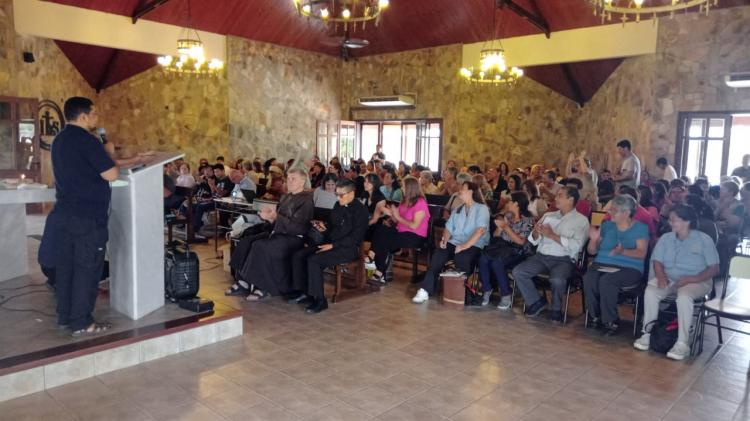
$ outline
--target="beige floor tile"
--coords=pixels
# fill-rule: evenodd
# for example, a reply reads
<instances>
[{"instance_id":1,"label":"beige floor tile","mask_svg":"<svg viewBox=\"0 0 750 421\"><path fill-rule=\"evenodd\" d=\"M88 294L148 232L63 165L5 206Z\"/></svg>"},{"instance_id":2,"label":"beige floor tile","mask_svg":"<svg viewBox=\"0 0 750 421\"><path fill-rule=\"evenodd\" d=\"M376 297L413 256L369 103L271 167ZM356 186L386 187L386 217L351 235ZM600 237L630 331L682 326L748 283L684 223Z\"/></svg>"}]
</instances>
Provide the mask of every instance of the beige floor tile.
<instances>
[{"instance_id":1,"label":"beige floor tile","mask_svg":"<svg viewBox=\"0 0 750 421\"><path fill-rule=\"evenodd\" d=\"M404 403L384 413L377 417L378 419L386 421L431 421L443 419L441 416L424 408L406 403Z\"/></svg>"},{"instance_id":2,"label":"beige floor tile","mask_svg":"<svg viewBox=\"0 0 750 421\"><path fill-rule=\"evenodd\" d=\"M345 396L338 397L341 401L345 402L359 409L372 416L377 416L404 402L407 398L402 394L400 394L379 385L376 385Z\"/></svg>"},{"instance_id":3,"label":"beige floor tile","mask_svg":"<svg viewBox=\"0 0 750 421\"><path fill-rule=\"evenodd\" d=\"M328 405L302 417L305 421L363 421L372 419L372 417L366 413L354 407L341 402L335 402L329 405Z\"/></svg>"},{"instance_id":4,"label":"beige floor tile","mask_svg":"<svg viewBox=\"0 0 750 421\"><path fill-rule=\"evenodd\" d=\"M67 421L75 419L73 415L65 406L58 402L45 392L40 392L5 402L0 403L0 419L9 420L35 421L40 420L48 421L63 420Z\"/></svg>"}]
</instances>

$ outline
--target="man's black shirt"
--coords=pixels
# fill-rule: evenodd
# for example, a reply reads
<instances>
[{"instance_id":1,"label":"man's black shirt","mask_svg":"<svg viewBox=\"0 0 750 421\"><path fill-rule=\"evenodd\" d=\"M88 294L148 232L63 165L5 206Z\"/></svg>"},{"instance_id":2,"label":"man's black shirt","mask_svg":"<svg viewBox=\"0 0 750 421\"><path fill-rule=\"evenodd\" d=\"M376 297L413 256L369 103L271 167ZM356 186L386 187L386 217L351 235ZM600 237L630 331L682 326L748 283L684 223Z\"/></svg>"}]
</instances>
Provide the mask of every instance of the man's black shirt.
<instances>
[{"instance_id":1,"label":"man's black shirt","mask_svg":"<svg viewBox=\"0 0 750 421\"><path fill-rule=\"evenodd\" d=\"M81 127L69 123L55 138L51 150L51 155L56 187L56 210L62 215L71 215L89 218L106 219L108 215L111 193L109 182L101 178L101 173L113 168L115 164L106 151L99 139Z\"/></svg>"}]
</instances>

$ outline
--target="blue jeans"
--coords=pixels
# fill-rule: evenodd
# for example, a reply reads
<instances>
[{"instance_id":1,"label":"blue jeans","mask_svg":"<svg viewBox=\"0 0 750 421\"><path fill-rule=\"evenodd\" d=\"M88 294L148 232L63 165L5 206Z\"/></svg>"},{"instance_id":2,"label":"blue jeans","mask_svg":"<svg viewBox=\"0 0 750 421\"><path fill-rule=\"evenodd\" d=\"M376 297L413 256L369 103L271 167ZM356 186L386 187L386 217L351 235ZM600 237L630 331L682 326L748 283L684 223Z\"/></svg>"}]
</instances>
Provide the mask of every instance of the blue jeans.
<instances>
[{"instance_id":1,"label":"blue jeans","mask_svg":"<svg viewBox=\"0 0 750 421\"><path fill-rule=\"evenodd\" d=\"M480 257L478 265L479 274L483 292L488 292L492 290L492 280L493 274L497 283L501 296L506 296L511 294L510 282L506 271L511 268L523 260L524 256L519 255L504 259L499 257L492 258L483 253Z\"/></svg>"}]
</instances>

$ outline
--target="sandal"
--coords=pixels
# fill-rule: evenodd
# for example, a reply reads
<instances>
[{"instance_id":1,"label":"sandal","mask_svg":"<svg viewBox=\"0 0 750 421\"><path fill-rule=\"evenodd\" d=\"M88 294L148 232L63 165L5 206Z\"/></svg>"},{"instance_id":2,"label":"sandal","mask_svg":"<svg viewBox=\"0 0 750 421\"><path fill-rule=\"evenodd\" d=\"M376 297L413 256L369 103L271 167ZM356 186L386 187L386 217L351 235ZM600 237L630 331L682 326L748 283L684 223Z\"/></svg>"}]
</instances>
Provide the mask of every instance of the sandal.
<instances>
[{"instance_id":1,"label":"sandal","mask_svg":"<svg viewBox=\"0 0 750 421\"><path fill-rule=\"evenodd\" d=\"M373 274L369 280L368 281L369 283L380 286L384 285L386 282L383 274Z\"/></svg>"},{"instance_id":2,"label":"sandal","mask_svg":"<svg viewBox=\"0 0 750 421\"><path fill-rule=\"evenodd\" d=\"M112 324L107 322L102 323L93 323L86 328L78 330L72 332L72 337L77 337L94 336L109 330L112 328Z\"/></svg>"},{"instance_id":3,"label":"sandal","mask_svg":"<svg viewBox=\"0 0 750 421\"><path fill-rule=\"evenodd\" d=\"M242 287L239 283L234 283L230 288L224 291L224 295L227 296L247 296L249 292L247 288Z\"/></svg>"},{"instance_id":4,"label":"sandal","mask_svg":"<svg viewBox=\"0 0 750 421\"><path fill-rule=\"evenodd\" d=\"M263 292L259 289L255 289L246 297L246 301L254 302L263 300L271 296L270 295L270 294Z\"/></svg>"}]
</instances>

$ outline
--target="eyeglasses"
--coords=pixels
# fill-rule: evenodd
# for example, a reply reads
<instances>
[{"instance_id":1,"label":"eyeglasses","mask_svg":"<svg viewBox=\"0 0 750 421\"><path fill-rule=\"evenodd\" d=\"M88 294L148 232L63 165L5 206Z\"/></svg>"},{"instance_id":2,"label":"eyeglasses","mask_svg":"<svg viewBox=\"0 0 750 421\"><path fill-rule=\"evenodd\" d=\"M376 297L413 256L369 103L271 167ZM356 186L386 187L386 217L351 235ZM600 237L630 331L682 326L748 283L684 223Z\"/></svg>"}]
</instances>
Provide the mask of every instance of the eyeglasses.
<instances>
[{"instance_id":1,"label":"eyeglasses","mask_svg":"<svg viewBox=\"0 0 750 421\"><path fill-rule=\"evenodd\" d=\"M351 190L350 192L340 193L342 192L337 192L335 193L337 197L341 198L342 197L346 196L348 194L353 192Z\"/></svg>"}]
</instances>

